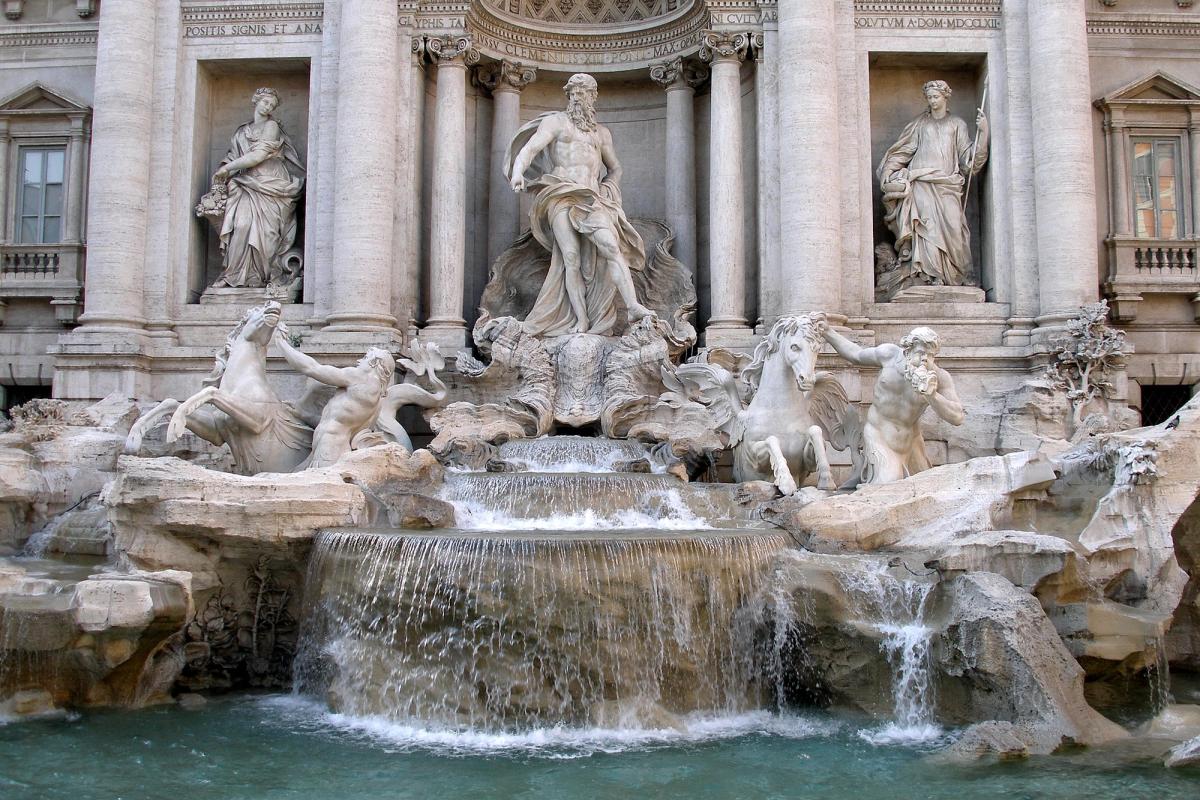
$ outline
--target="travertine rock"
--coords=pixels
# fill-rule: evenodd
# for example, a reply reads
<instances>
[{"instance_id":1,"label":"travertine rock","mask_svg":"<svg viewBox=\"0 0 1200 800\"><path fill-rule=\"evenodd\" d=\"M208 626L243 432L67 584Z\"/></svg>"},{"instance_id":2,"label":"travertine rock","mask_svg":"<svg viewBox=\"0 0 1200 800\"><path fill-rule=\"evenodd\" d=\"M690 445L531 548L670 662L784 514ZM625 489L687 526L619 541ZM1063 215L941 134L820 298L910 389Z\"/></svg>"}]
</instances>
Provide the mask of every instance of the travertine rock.
<instances>
[{"instance_id":1,"label":"travertine rock","mask_svg":"<svg viewBox=\"0 0 1200 800\"><path fill-rule=\"evenodd\" d=\"M999 575L973 572L938 585L934 599L943 617L934 645L934 660L938 673L937 692L940 718L955 725L983 719L1011 721L1030 734L1027 744L1031 753L1049 753L1064 743L1096 744L1128 735L1089 706L1083 696L1083 670L1066 649L1036 600Z\"/></svg>"},{"instance_id":2,"label":"travertine rock","mask_svg":"<svg viewBox=\"0 0 1200 800\"><path fill-rule=\"evenodd\" d=\"M1170 750L1164 762L1166 767L1180 767L1200 765L1200 735L1188 741L1180 744Z\"/></svg>"},{"instance_id":3,"label":"travertine rock","mask_svg":"<svg viewBox=\"0 0 1200 800\"><path fill-rule=\"evenodd\" d=\"M49 567L39 562L0 560L0 665L0 702L9 697L15 714L44 713L54 708L100 705L136 706L161 701L183 664L163 655L191 609L190 575L178 572L140 573L106 573L83 577L76 566Z\"/></svg>"}]
</instances>

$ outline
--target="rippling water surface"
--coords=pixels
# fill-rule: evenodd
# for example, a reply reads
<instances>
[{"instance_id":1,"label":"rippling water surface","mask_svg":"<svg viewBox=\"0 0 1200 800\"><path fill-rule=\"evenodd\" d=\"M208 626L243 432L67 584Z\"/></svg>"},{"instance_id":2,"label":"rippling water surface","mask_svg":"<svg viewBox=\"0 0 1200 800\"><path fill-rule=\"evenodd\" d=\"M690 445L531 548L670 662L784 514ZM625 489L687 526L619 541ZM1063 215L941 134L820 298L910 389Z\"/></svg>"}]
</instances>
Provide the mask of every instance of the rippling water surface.
<instances>
[{"instance_id":1,"label":"rippling water surface","mask_svg":"<svg viewBox=\"0 0 1200 800\"><path fill-rule=\"evenodd\" d=\"M82 800L94 798L226 800L413 798L440 800L464 798L545 798L575 800L599 798L764 799L833 798L855 800L994 798L1179 799L1200 797L1200 770L1167 771L1153 758L1098 751L989 765L955 766L929 761L949 735L930 730L917 737L873 736L861 721L820 716L780 716L759 712L723 718L688 718L682 728L660 731L557 729L499 735L429 730L384 720L335 716L312 702L282 696L218 698L196 712L173 707L0 725L0 796L6 800Z\"/></svg>"}]
</instances>

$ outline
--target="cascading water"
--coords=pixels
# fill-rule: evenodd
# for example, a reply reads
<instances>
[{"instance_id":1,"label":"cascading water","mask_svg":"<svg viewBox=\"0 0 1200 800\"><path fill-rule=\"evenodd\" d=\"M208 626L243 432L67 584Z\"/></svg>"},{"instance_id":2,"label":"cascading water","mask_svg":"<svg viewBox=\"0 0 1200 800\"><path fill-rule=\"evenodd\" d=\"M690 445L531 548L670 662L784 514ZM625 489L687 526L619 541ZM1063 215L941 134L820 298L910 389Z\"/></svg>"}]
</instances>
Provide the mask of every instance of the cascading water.
<instances>
[{"instance_id":1,"label":"cascading water","mask_svg":"<svg viewBox=\"0 0 1200 800\"><path fill-rule=\"evenodd\" d=\"M417 533L362 530L326 531L317 537L306 581L306 605L295 669L297 691L324 699L334 711L353 719L381 719L424 737L447 733L507 736L593 728L628 731L701 729L715 718L787 707L784 684L804 677L786 673L793 597L771 583L771 564L793 541L751 517L728 485L681 483L671 475L613 472L611 468L646 452L634 443L563 437L505 446L504 460L542 470L513 473L456 472L449 475L439 495L456 506L458 529ZM862 617L876 624L895 663L897 724L905 730L929 722L928 631L919 624L929 585L900 583L874 568L851 593L863 600Z\"/></svg>"},{"instance_id":2,"label":"cascading water","mask_svg":"<svg viewBox=\"0 0 1200 800\"><path fill-rule=\"evenodd\" d=\"M746 601L755 595L769 559L788 543L784 535L715 533L678 538L613 535L604 538L561 536L391 535L366 532L326 532L318 538L308 577L310 603L295 674L300 692L325 695L335 710L356 715L375 715L444 728L504 733L558 725L664 728L676 725L676 715L698 712L732 713L762 707L764 697L754 639L757 628Z\"/></svg>"},{"instance_id":3,"label":"cascading water","mask_svg":"<svg viewBox=\"0 0 1200 800\"><path fill-rule=\"evenodd\" d=\"M840 573L844 589L854 605L860 621L877 629L882 636L881 644L892 667L893 722L874 732L863 732L866 738L879 742L929 739L941 733L935 722L931 654L932 629L925 621L927 606L934 582L898 578L888 572L889 562L875 559L865 568Z\"/></svg>"}]
</instances>

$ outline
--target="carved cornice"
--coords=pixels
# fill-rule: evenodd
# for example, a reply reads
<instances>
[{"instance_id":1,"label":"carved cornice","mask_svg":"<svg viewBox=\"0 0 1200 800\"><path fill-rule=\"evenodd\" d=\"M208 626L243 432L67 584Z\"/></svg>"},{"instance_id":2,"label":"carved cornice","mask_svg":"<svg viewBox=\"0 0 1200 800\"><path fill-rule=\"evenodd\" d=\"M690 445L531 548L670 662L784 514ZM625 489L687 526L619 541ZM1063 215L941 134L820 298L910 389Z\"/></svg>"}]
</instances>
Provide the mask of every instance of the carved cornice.
<instances>
[{"instance_id":1,"label":"carved cornice","mask_svg":"<svg viewBox=\"0 0 1200 800\"><path fill-rule=\"evenodd\" d=\"M893 15L940 15L1001 16L1002 0L967 0L963 1L947 0L854 0L855 14Z\"/></svg>"},{"instance_id":2,"label":"carved cornice","mask_svg":"<svg viewBox=\"0 0 1200 800\"><path fill-rule=\"evenodd\" d=\"M458 36L444 35L442 36L430 36L426 38L425 43L426 52L432 62L441 65L472 65L479 62L480 54L473 46L472 37L465 35Z\"/></svg>"},{"instance_id":3,"label":"carved cornice","mask_svg":"<svg viewBox=\"0 0 1200 800\"><path fill-rule=\"evenodd\" d=\"M0 49L52 47L95 47L98 39L98 25L94 22L65 25L61 24L42 26L21 26L19 30L10 30L0 29Z\"/></svg>"},{"instance_id":4,"label":"carved cornice","mask_svg":"<svg viewBox=\"0 0 1200 800\"><path fill-rule=\"evenodd\" d=\"M1126 15L1105 14L1087 18L1087 34L1099 36L1154 36L1177 37L1200 37L1200 18L1192 16L1184 17L1173 15Z\"/></svg>"},{"instance_id":5,"label":"carved cornice","mask_svg":"<svg viewBox=\"0 0 1200 800\"><path fill-rule=\"evenodd\" d=\"M287 20L321 21L323 17L323 2L291 2L273 3L235 3L215 4L211 2L183 3L181 7L182 20L185 24L242 23Z\"/></svg>"},{"instance_id":6,"label":"carved cornice","mask_svg":"<svg viewBox=\"0 0 1200 800\"><path fill-rule=\"evenodd\" d=\"M576 69L597 72L645 69L662 60L695 53L699 46L700 33L708 24L708 11L704 2L684 5L671 15L629 24L548 26L537 21L523 20L497 10L492 3L473 3L467 15L467 27L474 36L476 47L483 53L497 59L508 58L540 68L557 70Z\"/></svg>"},{"instance_id":7,"label":"carved cornice","mask_svg":"<svg viewBox=\"0 0 1200 800\"><path fill-rule=\"evenodd\" d=\"M675 87L683 87L696 88L709 78L709 70L705 65L698 63L691 59L685 59L679 57L653 65L650 69L650 78L664 89Z\"/></svg>"},{"instance_id":8,"label":"carved cornice","mask_svg":"<svg viewBox=\"0 0 1200 800\"><path fill-rule=\"evenodd\" d=\"M519 93L529 84L536 80L537 70L521 63L505 59L500 61L483 64L476 70L476 76L479 83L491 92L502 91L514 91Z\"/></svg>"},{"instance_id":9,"label":"carved cornice","mask_svg":"<svg viewBox=\"0 0 1200 800\"><path fill-rule=\"evenodd\" d=\"M702 34L699 55L704 62L713 62L735 60L740 62L746 57L750 44L752 32L713 31L709 30Z\"/></svg>"}]
</instances>

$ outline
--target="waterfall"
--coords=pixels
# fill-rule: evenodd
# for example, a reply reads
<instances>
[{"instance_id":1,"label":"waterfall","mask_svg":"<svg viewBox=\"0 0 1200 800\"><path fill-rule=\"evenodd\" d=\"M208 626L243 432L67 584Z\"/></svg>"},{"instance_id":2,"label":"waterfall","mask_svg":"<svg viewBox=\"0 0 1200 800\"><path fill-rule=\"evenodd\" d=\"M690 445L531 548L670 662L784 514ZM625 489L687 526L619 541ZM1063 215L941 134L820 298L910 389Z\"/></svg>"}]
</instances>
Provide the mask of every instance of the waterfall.
<instances>
[{"instance_id":1,"label":"waterfall","mask_svg":"<svg viewBox=\"0 0 1200 800\"><path fill-rule=\"evenodd\" d=\"M771 557L789 544L782 534L705 532L687 536L614 534L605 537L573 536L432 534L418 535L344 531L322 533L317 539L306 582L307 608L295 670L298 692L324 697L337 712L415 721L425 727L507 733L557 725L663 728L678 726L678 715L696 712L732 713L762 707L775 687L764 686L762 657L755 641L761 624L748 601L756 595Z\"/></svg>"},{"instance_id":2,"label":"waterfall","mask_svg":"<svg viewBox=\"0 0 1200 800\"><path fill-rule=\"evenodd\" d=\"M933 582L898 578L888 573L889 563L878 559L865 568L840 572L840 580L861 622L881 633L880 645L892 668L893 722L876 732L864 732L864 738L879 743L933 738L941 732L935 721L935 700L932 679L931 641L933 630L926 622L927 603L934 586Z\"/></svg>"}]
</instances>

